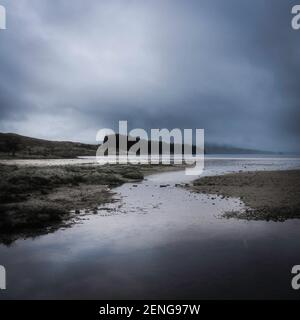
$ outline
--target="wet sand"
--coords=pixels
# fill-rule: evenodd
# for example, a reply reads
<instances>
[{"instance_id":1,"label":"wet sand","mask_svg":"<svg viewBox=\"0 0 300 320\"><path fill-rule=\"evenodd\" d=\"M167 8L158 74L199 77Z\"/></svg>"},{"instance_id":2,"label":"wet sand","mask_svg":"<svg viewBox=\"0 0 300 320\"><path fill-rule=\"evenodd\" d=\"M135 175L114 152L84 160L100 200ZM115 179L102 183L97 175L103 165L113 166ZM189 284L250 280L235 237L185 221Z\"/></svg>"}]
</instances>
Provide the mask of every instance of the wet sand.
<instances>
[{"instance_id":1,"label":"wet sand","mask_svg":"<svg viewBox=\"0 0 300 320\"><path fill-rule=\"evenodd\" d=\"M241 199L246 204L247 208L241 212L233 211L227 212L222 216L230 218L235 218L251 220L264 220L283 221L287 219L300 218L300 170L287 170L285 171L269 171L247 172L242 172L220 176L203 177L194 181L191 189L199 193L213 194L224 197L232 197Z\"/></svg>"},{"instance_id":2,"label":"wet sand","mask_svg":"<svg viewBox=\"0 0 300 320\"><path fill-rule=\"evenodd\" d=\"M98 214L98 206L115 201L112 198L114 193L111 189L127 182L138 182L144 179L144 176L153 173L177 169L181 167L156 165L158 166L145 165L141 166L127 165L106 165L102 166L95 164L83 164L79 161L75 164L66 164L66 160L53 161L55 165L43 166L35 160L25 160L16 166L14 162L6 162L11 165L0 165L0 243L9 244L19 238L24 238L52 232L62 227L70 226L87 214Z\"/></svg>"}]
</instances>

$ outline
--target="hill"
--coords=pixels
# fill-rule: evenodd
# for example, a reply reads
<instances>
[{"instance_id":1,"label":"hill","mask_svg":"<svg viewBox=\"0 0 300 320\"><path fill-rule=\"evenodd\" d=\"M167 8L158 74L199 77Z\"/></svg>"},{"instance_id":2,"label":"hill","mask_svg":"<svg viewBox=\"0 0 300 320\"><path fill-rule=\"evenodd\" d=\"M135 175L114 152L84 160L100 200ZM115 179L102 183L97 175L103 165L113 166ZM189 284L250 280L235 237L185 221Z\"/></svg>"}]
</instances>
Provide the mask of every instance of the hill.
<instances>
[{"instance_id":1,"label":"hill","mask_svg":"<svg viewBox=\"0 0 300 320\"><path fill-rule=\"evenodd\" d=\"M78 142L62 141L52 141L23 136L13 133L0 133L0 158L8 158L41 159L45 158L49 159L60 158L75 158L79 156L96 156L97 144L86 144ZM235 147L209 144L205 144L205 154L248 154L269 153L256 150L239 148ZM161 152L163 143L160 141L159 146L160 154ZM136 142L128 142L128 150L132 145ZM174 149L174 144L171 144L170 148L172 154ZM151 141L148 141L149 150L151 150ZM117 135L117 146L119 139L119 135ZM193 147L193 151L195 151L195 147Z\"/></svg>"},{"instance_id":2,"label":"hill","mask_svg":"<svg viewBox=\"0 0 300 320\"><path fill-rule=\"evenodd\" d=\"M77 142L61 141L51 141L47 140L28 137L12 133L0 133L0 158L11 158L13 157L30 159L31 158L75 158L80 155L81 156L94 156L96 152L97 145L89 144L85 144Z\"/></svg>"}]
</instances>

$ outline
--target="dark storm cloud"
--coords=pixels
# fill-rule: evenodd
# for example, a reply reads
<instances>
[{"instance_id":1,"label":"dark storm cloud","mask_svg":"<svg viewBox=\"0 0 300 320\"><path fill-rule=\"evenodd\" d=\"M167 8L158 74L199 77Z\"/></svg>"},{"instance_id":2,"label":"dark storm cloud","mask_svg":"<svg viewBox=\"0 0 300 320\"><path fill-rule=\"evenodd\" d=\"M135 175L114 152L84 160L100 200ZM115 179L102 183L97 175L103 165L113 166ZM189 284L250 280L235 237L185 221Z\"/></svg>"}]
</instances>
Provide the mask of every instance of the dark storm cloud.
<instances>
[{"instance_id":1,"label":"dark storm cloud","mask_svg":"<svg viewBox=\"0 0 300 320\"><path fill-rule=\"evenodd\" d=\"M291 11L294 1L280 0L259 0L253 1L231 0L145 1L131 0L107 1L62 0L56 1L34 0L2 1L8 11L8 29L0 33L0 127L1 131L16 131L22 134L50 138L93 141L97 130L103 127L116 127L118 120L129 120L129 127L158 128L205 128L207 141L274 150L300 150L298 141L300 136L299 86L300 74L300 33L291 29Z\"/></svg>"}]
</instances>

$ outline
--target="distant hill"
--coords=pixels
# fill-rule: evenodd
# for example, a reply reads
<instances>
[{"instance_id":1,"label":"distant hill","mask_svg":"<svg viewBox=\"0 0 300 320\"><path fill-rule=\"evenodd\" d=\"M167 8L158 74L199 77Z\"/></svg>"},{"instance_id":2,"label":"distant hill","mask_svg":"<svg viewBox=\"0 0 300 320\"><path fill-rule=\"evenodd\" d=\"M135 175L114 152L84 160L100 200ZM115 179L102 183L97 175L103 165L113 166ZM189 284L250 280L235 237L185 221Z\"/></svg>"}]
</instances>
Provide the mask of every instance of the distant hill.
<instances>
[{"instance_id":1,"label":"distant hill","mask_svg":"<svg viewBox=\"0 0 300 320\"><path fill-rule=\"evenodd\" d=\"M0 133L0 158L21 158L28 159L35 158L33 159L44 158L75 158L79 156L96 156L97 144L86 144L77 142L63 141L52 141L28 137L12 133ZM211 144L205 144L205 154L258 154L269 153L256 150L239 148L228 146L215 145ZM161 152L163 143L160 141L159 146L160 154ZM128 149L136 142L128 142ZM174 149L174 144L171 144L170 148L172 154ZM148 141L149 150L151 150L151 141ZM116 140L118 146L119 136L118 134ZM193 147L193 151L195 151L195 147Z\"/></svg>"},{"instance_id":2,"label":"distant hill","mask_svg":"<svg viewBox=\"0 0 300 320\"><path fill-rule=\"evenodd\" d=\"M9 158L13 157L30 159L31 158L75 158L78 156L95 156L97 145L89 144L85 144L77 142L61 141L51 141L47 140L28 137L12 133L0 133L0 158Z\"/></svg>"},{"instance_id":3,"label":"distant hill","mask_svg":"<svg viewBox=\"0 0 300 320\"><path fill-rule=\"evenodd\" d=\"M254 149L241 148L237 147L223 145L211 144L206 144L205 147L205 153L208 154L249 154L247 155L254 154L274 154L274 152L258 150Z\"/></svg>"},{"instance_id":4,"label":"distant hill","mask_svg":"<svg viewBox=\"0 0 300 320\"><path fill-rule=\"evenodd\" d=\"M213 144L206 143L204 148L205 154L271 154L271 152L263 151L252 149L241 148L229 146ZM131 146L135 144L137 142L133 141L128 141L127 139L127 149L129 150ZM159 151L160 155L162 153L162 149L165 142L159 142ZM170 145L170 153L174 155L174 145L172 142ZM120 135L116 133L116 144L118 147L119 143ZM151 141L148 141L148 150L151 151ZM196 152L196 148L194 145L192 149L193 150L193 154L197 153ZM106 142L108 138L107 136L104 140L104 142Z\"/></svg>"}]
</instances>

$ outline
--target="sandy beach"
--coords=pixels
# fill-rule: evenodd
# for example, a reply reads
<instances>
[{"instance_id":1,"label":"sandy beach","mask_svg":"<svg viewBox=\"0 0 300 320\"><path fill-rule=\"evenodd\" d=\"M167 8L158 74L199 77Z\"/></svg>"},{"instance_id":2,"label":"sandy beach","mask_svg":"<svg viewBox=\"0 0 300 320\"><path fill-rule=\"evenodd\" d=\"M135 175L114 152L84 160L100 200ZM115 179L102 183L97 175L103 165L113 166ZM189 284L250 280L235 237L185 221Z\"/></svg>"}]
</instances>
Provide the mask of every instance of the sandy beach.
<instances>
[{"instance_id":1,"label":"sandy beach","mask_svg":"<svg viewBox=\"0 0 300 320\"><path fill-rule=\"evenodd\" d=\"M193 183L192 190L200 193L204 193L216 195L224 197L233 197L241 199L248 208L241 212L234 211L225 213L223 217L253 220L264 220L283 221L287 219L300 218L300 170L288 170L286 171L273 171L241 172L219 176L205 177L198 179Z\"/></svg>"}]
</instances>

